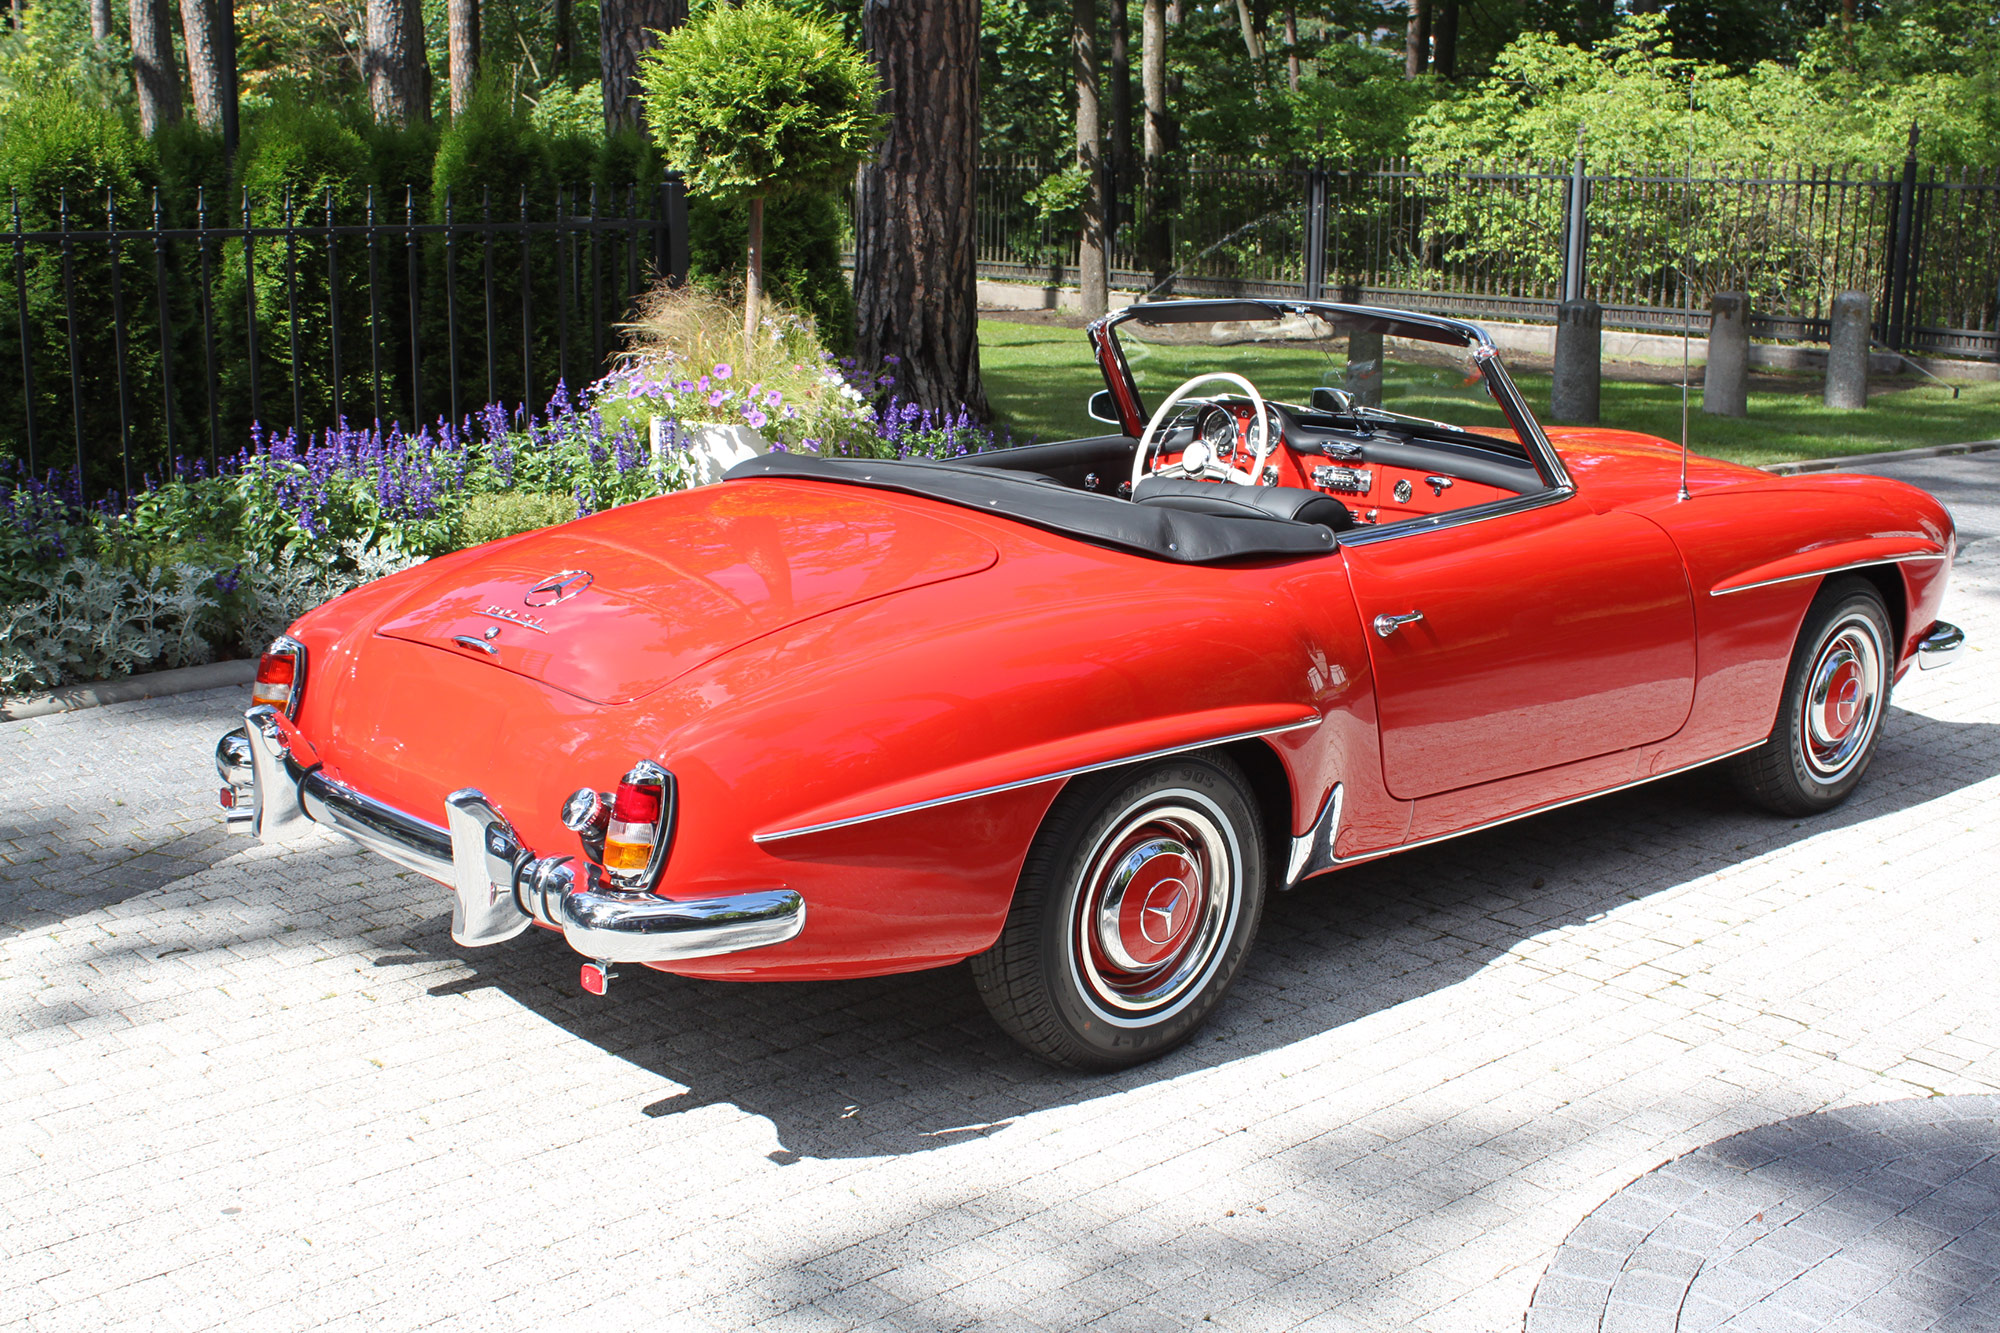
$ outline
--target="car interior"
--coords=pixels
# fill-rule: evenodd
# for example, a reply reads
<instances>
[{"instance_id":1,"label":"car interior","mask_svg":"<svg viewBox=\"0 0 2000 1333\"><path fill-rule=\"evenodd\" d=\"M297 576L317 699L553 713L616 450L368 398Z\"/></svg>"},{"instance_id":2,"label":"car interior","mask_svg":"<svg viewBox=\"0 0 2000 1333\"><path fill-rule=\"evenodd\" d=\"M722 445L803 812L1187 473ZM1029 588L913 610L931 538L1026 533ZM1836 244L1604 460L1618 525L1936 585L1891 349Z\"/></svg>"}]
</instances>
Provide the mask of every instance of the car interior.
<instances>
[{"instance_id":1,"label":"car interior","mask_svg":"<svg viewBox=\"0 0 2000 1333\"><path fill-rule=\"evenodd\" d=\"M730 476L809 477L920 494L1161 558L1191 563L1324 552L1341 541L1547 490L1554 484L1527 443L1537 428L1478 331L1446 320L1321 302L1170 301L1131 307L1092 329L1107 382L1126 391L1129 412L1150 411L1142 429L936 460L885 462L769 456L740 465ZM1113 391L1093 395L1091 416L1123 424ZM1266 391L1238 371L1277 376Z\"/></svg>"}]
</instances>

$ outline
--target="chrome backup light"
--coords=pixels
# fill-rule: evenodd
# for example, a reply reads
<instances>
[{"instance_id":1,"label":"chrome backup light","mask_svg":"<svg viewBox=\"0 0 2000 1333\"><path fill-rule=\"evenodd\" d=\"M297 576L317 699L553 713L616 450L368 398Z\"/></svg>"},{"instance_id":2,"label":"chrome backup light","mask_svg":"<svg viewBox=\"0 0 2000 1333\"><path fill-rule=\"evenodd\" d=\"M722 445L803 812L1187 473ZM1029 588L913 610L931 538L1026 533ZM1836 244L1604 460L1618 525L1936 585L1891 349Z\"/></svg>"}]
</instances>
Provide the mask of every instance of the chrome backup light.
<instances>
[{"instance_id":1,"label":"chrome backup light","mask_svg":"<svg viewBox=\"0 0 2000 1333\"><path fill-rule=\"evenodd\" d=\"M581 787L564 802L560 817L565 826L579 834L587 858L603 871L613 888L628 891L649 891L657 884L671 838L675 799L675 779L669 771L653 761L639 761L624 776L615 792L607 793Z\"/></svg>"},{"instance_id":2,"label":"chrome backup light","mask_svg":"<svg viewBox=\"0 0 2000 1333\"><path fill-rule=\"evenodd\" d=\"M253 704L272 706L281 710L288 720L295 720L306 682L306 650L302 644L288 636L279 636L260 657L253 690Z\"/></svg>"}]
</instances>

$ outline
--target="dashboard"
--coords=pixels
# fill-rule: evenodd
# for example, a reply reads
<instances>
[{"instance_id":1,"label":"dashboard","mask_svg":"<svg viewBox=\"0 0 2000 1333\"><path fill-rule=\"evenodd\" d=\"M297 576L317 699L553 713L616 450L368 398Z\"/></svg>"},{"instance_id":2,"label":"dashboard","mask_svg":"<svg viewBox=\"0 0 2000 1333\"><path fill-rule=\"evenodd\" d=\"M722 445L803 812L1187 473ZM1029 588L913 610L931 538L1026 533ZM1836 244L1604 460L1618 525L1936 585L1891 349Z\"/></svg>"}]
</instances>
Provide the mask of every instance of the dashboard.
<instances>
[{"instance_id":1,"label":"dashboard","mask_svg":"<svg viewBox=\"0 0 2000 1333\"><path fill-rule=\"evenodd\" d=\"M1266 402L1265 410L1270 442L1265 459L1265 483L1311 489L1342 501L1361 525L1387 523L1480 504L1542 489L1544 483L1523 448L1509 435L1467 430L1412 418L1337 415ZM1256 458L1253 405L1243 399L1223 398L1192 405L1169 426L1158 457L1165 464L1186 453L1203 454L1244 471Z\"/></svg>"}]
</instances>

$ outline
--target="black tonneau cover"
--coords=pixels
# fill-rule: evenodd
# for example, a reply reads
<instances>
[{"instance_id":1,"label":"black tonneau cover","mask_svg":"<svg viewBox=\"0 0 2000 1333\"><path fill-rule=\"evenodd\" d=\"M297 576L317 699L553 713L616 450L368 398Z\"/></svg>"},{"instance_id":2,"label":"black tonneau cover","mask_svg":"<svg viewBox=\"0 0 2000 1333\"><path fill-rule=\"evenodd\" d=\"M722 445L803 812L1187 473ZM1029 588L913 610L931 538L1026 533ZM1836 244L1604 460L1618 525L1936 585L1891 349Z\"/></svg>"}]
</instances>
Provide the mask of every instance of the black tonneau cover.
<instances>
[{"instance_id":1,"label":"black tonneau cover","mask_svg":"<svg viewBox=\"0 0 2000 1333\"><path fill-rule=\"evenodd\" d=\"M1323 526L1284 519L1211 515L1137 504L1112 496L1068 489L1042 478L993 467L961 466L943 462L904 462L822 458L775 452L748 460L730 469L725 481L778 478L847 484L904 493L1006 517L1070 537L1177 563L1208 564L1251 558L1292 558L1326 553L1335 547L1334 534Z\"/></svg>"}]
</instances>

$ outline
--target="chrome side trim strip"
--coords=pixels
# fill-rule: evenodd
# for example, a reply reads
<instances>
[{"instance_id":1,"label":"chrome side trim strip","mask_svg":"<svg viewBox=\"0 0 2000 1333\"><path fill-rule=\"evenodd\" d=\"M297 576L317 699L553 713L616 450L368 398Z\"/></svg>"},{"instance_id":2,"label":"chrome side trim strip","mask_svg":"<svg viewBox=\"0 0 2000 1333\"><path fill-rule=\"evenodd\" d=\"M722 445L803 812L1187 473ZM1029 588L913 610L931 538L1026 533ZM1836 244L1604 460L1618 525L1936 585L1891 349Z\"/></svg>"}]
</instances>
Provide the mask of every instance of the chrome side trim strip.
<instances>
[{"instance_id":1,"label":"chrome side trim strip","mask_svg":"<svg viewBox=\"0 0 2000 1333\"><path fill-rule=\"evenodd\" d=\"M1729 751L1666 771L1535 807L1479 824L1349 858L1334 858L1333 865L1353 865L1469 835L1671 777L1716 763L1758 748L1768 743L1766 738Z\"/></svg>"},{"instance_id":2,"label":"chrome side trim strip","mask_svg":"<svg viewBox=\"0 0 2000 1333\"><path fill-rule=\"evenodd\" d=\"M966 801L1095 772L1265 736L1285 733L1318 725L1324 720L1319 714L1291 723L1218 737L1042 774L1032 777L820 823L754 834L751 841L759 845L884 819L944 805Z\"/></svg>"},{"instance_id":3,"label":"chrome side trim strip","mask_svg":"<svg viewBox=\"0 0 2000 1333\"><path fill-rule=\"evenodd\" d=\"M1932 561L1949 559L1949 553L1944 551L1917 551L1882 556L1739 585L1714 587L1709 590L1709 596L1719 596L1808 579L1822 577L1879 565L1915 561Z\"/></svg>"},{"instance_id":4,"label":"chrome side trim strip","mask_svg":"<svg viewBox=\"0 0 2000 1333\"><path fill-rule=\"evenodd\" d=\"M1961 654L1965 645L1965 634L1960 628L1947 622L1937 621L1919 644L1917 658L1919 669L1934 669L1947 666Z\"/></svg>"}]
</instances>

